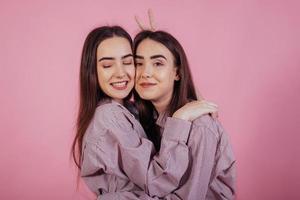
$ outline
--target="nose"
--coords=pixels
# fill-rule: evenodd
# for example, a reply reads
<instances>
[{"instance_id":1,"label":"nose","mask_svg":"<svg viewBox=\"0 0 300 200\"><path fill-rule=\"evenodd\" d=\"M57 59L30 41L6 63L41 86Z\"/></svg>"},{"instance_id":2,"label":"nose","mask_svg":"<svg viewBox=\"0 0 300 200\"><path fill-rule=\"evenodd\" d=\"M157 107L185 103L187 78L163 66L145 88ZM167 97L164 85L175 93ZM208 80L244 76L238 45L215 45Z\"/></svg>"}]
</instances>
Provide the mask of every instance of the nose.
<instances>
[{"instance_id":1,"label":"nose","mask_svg":"<svg viewBox=\"0 0 300 200\"><path fill-rule=\"evenodd\" d=\"M143 65L142 70L141 77L144 78L148 78L152 77L153 73L152 67L148 64L144 66Z\"/></svg>"},{"instance_id":2,"label":"nose","mask_svg":"<svg viewBox=\"0 0 300 200\"><path fill-rule=\"evenodd\" d=\"M122 63L118 63L120 64L117 64L116 68L115 75L117 78L124 78L126 75L123 64Z\"/></svg>"}]
</instances>

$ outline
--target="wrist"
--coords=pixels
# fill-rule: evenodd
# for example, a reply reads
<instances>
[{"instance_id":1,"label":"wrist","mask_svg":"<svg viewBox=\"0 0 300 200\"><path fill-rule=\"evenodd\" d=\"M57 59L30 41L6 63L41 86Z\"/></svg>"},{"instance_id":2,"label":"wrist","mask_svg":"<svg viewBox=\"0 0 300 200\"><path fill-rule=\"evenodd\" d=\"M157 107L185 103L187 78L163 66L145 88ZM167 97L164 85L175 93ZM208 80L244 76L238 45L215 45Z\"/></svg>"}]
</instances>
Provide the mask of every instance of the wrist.
<instances>
[{"instance_id":1,"label":"wrist","mask_svg":"<svg viewBox=\"0 0 300 200\"><path fill-rule=\"evenodd\" d=\"M175 118L184 120L189 121L189 117L182 112L179 112L177 111L171 116Z\"/></svg>"}]
</instances>

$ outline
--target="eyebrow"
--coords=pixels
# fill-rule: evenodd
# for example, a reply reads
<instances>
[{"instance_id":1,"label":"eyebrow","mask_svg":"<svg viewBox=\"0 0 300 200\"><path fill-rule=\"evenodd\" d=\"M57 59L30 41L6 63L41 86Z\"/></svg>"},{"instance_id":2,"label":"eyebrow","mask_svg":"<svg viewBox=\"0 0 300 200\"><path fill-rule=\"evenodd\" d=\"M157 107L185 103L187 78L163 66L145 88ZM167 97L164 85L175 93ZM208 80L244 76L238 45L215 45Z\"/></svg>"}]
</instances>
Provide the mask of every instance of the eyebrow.
<instances>
[{"instance_id":1,"label":"eyebrow","mask_svg":"<svg viewBox=\"0 0 300 200\"><path fill-rule=\"evenodd\" d=\"M133 57L133 55L131 54L127 54L127 55L120 57L123 59L129 57Z\"/></svg>"},{"instance_id":2,"label":"eyebrow","mask_svg":"<svg viewBox=\"0 0 300 200\"><path fill-rule=\"evenodd\" d=\"M139 55L135 55L135 58L140 59L144 59L144 57Z\"/></svg>"},{"instance_id":3,"label":"eyebrow","mask_svg":"<svg viewBox=\"0 0 300 200\"><path fill-rule=\"evenodd\" d=\"M101 57L103 58L99 59L99 62L103 60L114 60L114 58L112 57Z\"/></svg>"},{"instance_id":4,"label":"eyebrow","mask_svg":"<svg viewBox=\"0 0 300 200\"><path fill-rule=\"evenodd\" d=\"M161 55L154 55L149 58L151 59L160 58L164 58L163 59L167 60L165 56Z\"/></svg>"},{"instance_id":5,"label":"eyebrow","mask_svg":"<svg viewBox=\"0 0 300 200\"><path fill-rule=\"evenodd\" d=\"M167 60L165 56L161 55L154 55L149 58L151 59L162 58L166 60ZM144 57L139 55L135 55L135 58L140 59L144 59Z\"/></svg>"},{"instance_id":6,"label":"eyebrow","mask_svg":"<svg viewBox=\"0 0 300 200\"><path fill-rule=\"evenodd\" d=\"M99 59L98 62L102 61L103 60L115 60L115 58L113 57L103 57ZM133 57L133 55L132 54L129 54L122 56L121 59L124 59L128 57Z\"/></svg>"}]
</instances>

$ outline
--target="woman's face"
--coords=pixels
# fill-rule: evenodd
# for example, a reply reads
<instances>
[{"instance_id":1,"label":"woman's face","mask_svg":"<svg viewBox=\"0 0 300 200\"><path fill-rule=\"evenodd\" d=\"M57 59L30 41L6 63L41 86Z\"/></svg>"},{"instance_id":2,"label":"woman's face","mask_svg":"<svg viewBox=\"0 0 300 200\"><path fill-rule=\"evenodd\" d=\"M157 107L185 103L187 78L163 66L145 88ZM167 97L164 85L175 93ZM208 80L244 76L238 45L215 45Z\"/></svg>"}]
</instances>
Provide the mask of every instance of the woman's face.
<instances>
[{"instance_id":1,"label":"woman's face","mask_svg":"<svg viewBox=\"0 0 300 200\"><path fill-rule=\"evenodd\" d=\"M135 67L134 65L132 52L130 44L128 40L124 38L120 37L112 37L101 42L97 49L97 68L98 82L100 87L105 94L117 101L120 102L130 93L134 86Z\"/></svg>"},{"instance_id":2,"label":"woman's face","mask_svg":"<svg viewBox=\"0 0 300 200\"><path fill-rule=\"evenodd\" d=\"M146 39L141 42L137 48L136 55L136 83L135 88L141 98L143 99L152 101L153 104L163 102L169 103L173 93L174 81L179 80L179 75L178 77L176 68L174 64L174 58L171 52L162 44L150 39Z\"/></svg>"}]
</instances>

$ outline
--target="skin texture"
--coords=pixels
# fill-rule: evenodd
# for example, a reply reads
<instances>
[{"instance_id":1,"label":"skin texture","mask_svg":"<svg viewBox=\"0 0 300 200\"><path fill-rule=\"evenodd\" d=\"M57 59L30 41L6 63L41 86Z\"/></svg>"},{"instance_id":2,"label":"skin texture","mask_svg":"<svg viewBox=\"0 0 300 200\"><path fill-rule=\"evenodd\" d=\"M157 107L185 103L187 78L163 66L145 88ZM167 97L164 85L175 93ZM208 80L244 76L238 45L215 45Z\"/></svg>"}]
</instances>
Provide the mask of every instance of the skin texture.
<instances>
[{"instance_id":1,"label":"skin texture","mask_svg":"<svg viewBox=\"0 0 300 200\"><path fill-rule=\"evenodd\" d=\"M136 56L136 83L135 88L141 98L151 101L154 105L159 113L163 111L162 109L165 105L169 103L173 93L174 82L181 78L177 75L177 70L174 64L174 58L170 51L163 45L153 40L149 39L146 39L140 43L137 49Z\"/></svg>"},{"instance_id":2,"label":"skin texture","mask_svg":"<svg viewBox=\"0 0 300 200\"><path fill-rule=\"evenodd\" d=\"M114 37L105 40L98 45L97 52L97 68L98 82L100 86L104 93L105 93L116 101L122 103L124 98L130 93L134 86L135 67L134 65L131 47L129 42L125 39L121 37Z\"/></svg>"}]
</instances>

